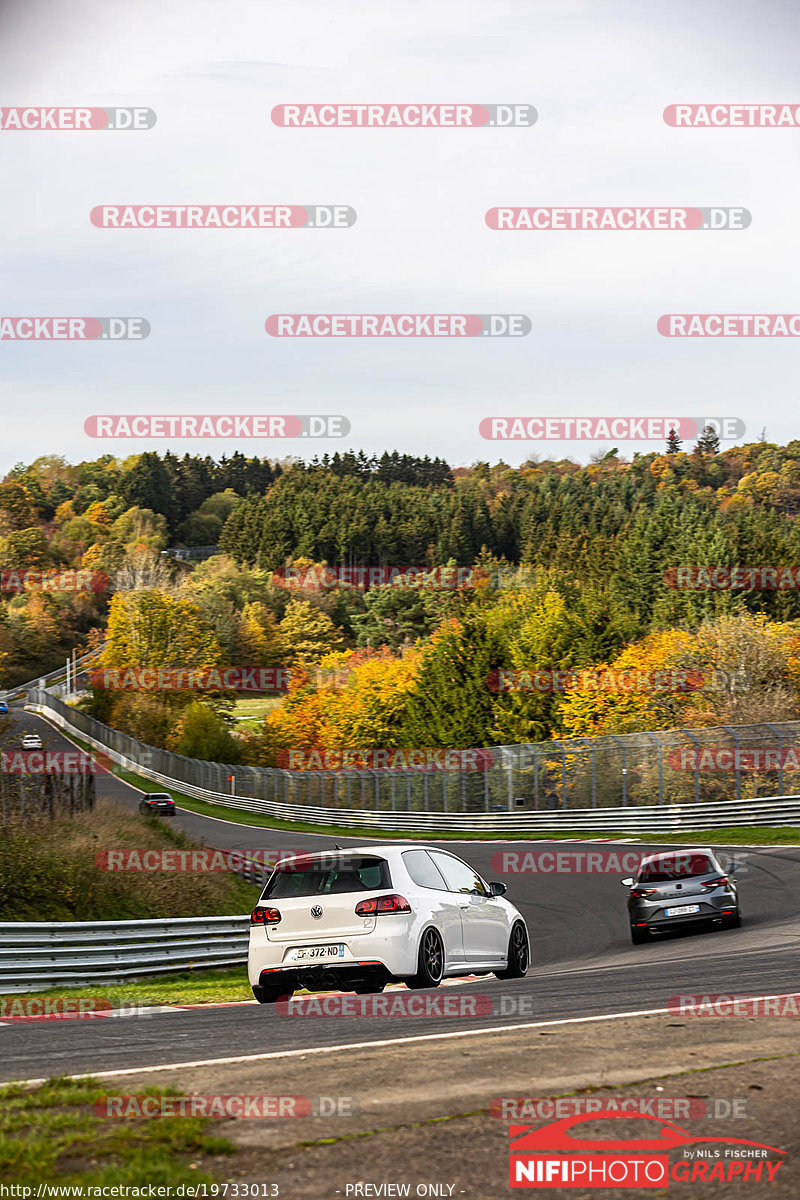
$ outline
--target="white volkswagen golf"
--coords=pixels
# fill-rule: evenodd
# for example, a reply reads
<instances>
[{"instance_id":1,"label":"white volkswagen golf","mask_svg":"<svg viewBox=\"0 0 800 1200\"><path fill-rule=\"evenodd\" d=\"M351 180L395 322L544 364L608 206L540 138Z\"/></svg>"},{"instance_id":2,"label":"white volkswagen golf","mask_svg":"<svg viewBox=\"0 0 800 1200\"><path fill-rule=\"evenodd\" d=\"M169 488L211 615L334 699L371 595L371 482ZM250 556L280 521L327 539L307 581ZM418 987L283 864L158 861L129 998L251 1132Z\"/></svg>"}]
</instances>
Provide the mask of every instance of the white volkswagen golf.
<instances>
[{"instance_id":1,"label":"white volkswagen golf","mask_svg":"<svg viewBox=\"0 0 800 1200\"><path fill-rule=\"evenodd\" d=\"M434 988L447 976L494 973L500 979L524 977L529 964L529 937L524 918L504 896L505 884L485 882L471 867L449 851L405 844L362 847L294 857L277 864L251 917L248 966L252 990L259 1003L272 1003L302 987L311 990L351 990L359 994L380 993L388 982L403 981L409 988Z\"/></svg>"}]
</instances>

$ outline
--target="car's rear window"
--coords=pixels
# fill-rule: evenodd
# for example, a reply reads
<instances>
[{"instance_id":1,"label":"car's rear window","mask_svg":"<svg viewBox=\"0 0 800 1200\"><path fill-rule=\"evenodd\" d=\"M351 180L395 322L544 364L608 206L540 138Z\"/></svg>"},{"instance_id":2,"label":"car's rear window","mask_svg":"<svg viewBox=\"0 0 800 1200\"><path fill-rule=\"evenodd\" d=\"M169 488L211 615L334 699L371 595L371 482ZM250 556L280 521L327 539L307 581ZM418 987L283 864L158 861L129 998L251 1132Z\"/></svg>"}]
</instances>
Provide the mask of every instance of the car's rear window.
<instances>
[{"instance_id":1,"label":"car's rear window","mask_svg":"<svg viewBox=\"0 0 800 1200\"><path fill-rule=\"evenodd\" d=\"M642 863L639 874L639 881L655 883L714 873L718 869L706 854L677 852L673 855L666 855L650 862Z\"/></svg>"},{"instance_id":2,"label":"car's rear window","mask_svg":"<svg viewBox=\"0 0 800 1200\"><path fill-rule=\"evenodd\" d=\"M349 893L388 889L392 886L389 865L386 860L371 856L350 856L339 858L327 855L322 859L303 859L289 860L274 873L263 893L262 900Z\"/></svg>"}]
</instances>

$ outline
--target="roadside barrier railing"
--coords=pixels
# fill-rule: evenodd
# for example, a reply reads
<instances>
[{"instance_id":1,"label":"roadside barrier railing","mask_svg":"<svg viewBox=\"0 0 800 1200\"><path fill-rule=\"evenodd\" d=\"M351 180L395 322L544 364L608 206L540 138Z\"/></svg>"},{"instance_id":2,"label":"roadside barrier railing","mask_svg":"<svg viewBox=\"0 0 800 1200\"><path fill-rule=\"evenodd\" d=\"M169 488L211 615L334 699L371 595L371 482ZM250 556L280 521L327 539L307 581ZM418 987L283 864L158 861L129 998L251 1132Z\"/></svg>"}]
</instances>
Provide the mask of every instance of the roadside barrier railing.
<instances>
[{"instance_id":1,"label":"roadside barrier railing","mask_svg":"<svg viewBox=\"0 0 800 1200\"><path fill-rule=\"evenodd\" d=\"M718 771L696 772L669 767L663 761L663 745L654 769L661 777L661 788L629 785L615 791L608 787L589 792L590 805L580 803L586 796L584 779L562 743L541 743L536 747L492 747L497 763L477 782L464 772L447 781L445 771L437 775L406 772L399 780L378 772L342 772L326 779L324 772L296 772L204 762L150 747L104 725L48 693L31 691L29 707L84 743L107 754L112 761L162 787L211 804L290 821L368 830L493 832L502 833L547 831L625 833L648 832L676 835L682 830L712 830L731 826L800 825L800 793L743 796L744 785L728 771L731 796L718 795ZM538 802L532 773L534 752L544 756L539 770L563 769L561 792L549 791L546 805ZM797 745L800 722L771 726L782 749ZM737 737L740 749L750 744L760 726L728 728ZM792 780L795 772L779 770L781 783ZM691 737L718 734L718 730L696 730ZM671 731L632 737L668 738Z\"/></svg>"},{"instance_id":2,"label":"roadside barrier railing","mask_svg":"<svg viewBox=\"0 0 800 1200\"><path fill-rule=\"evenodd\" d=\"M246 962L249 933L249 916L235 916L83 922L0 922L0 995L41 990L59 986L81 986L88 983L119 983L134 977L202 968L240 965Z\"/></svg>"},{"instance_id":3,"label":"roadside barrier railing","mask_svg":"<svg viewBox=\"0 0 800 1200\"><path fill-rule=\"evenodd\" d=\"M697 816L711 821L710 804L728 805L723 824L733 823L734 808L747 812L768 799L787 800L800 790L800 721L681 730L662 730L596 738L572 738L519 745L491 746L482 752L481 770L290 770L197 760L149 746L92 718L48 691L36 688L29 690L29 706L69 732L145 778L215 804L297 820L365 827L411 828L498 828L539 828L563 827L566 814L577 827L599 829L626 818L624 828L642 828L651 808L658 828L682 805L697 806Z\"/></svg>"}]
</instances>

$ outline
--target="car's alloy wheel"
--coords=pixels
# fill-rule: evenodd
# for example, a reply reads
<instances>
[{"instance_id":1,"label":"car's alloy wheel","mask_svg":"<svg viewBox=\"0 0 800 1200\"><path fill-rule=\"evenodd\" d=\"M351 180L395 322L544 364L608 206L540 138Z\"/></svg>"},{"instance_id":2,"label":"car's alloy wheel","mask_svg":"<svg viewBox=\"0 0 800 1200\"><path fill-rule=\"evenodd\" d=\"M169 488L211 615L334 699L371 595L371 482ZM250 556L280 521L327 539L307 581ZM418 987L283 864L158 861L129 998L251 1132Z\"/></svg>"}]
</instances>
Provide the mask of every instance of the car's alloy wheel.
<instances>
[{"instance_id":1,"label":"car's alloy wheel","mask_svg":"<svg viewBox=\"0 0 800 1200\"><path fill-rule=\"evenodd\" d=\"M441 937L437 930L433 928L427 928L424 932L420 943L417 974L406 981L407 987L416 989L437 987L441 982L444 972L444 949Z\"/></svg>"},{"instance_id":2,"label":"car's alloy wheel","mask_svg":"<svg viewBox=\"0 0 800 1200\"><path fill-rule=\"evenodd\" d=\"M276 1003L278 999L290 999L293 995L293 991L284 986L278 986L266 987L258 985L253 985L252 990L255 998L259 1004L272 1004Z\"/></svg>"},{"instance_id":3,"label":"car's alloy wheel","mask_svg":"<svg viewBox=\"0 0 800 1200\"><path fill-rule=\"evenodd\" d=\"M518 921L514 925L510 934L506 969L495 972L496 978L503 979L521 978L526 975L529 964L529 945L527 933L524 925Z\"/></svg>"}]
</instances>

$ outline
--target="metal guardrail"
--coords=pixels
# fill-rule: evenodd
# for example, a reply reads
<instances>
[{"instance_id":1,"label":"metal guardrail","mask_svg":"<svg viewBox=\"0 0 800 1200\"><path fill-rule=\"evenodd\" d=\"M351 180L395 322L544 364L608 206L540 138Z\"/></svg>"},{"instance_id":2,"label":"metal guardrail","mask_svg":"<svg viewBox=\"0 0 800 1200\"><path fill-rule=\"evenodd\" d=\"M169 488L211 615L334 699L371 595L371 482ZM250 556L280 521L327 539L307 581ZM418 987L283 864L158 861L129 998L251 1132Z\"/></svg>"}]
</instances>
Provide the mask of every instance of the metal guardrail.
<instances>
[{"instance_id":1,"label":"metal guardrail","mask_svg":"<svg viewBox=\"0 0 800 1200\"><path fill-rule=\"evenodd\" d=\"M320 825L345 826L377 833L382 830L418 832L455 831L507 834L541 832L657 833L675 836L683 830L702 831L737 826L800 825L800 794L776 797L756 797L742 801L670 803L660 805L516 812L511 811L493 812L389 811L296 804L218 792L175 779L125 755L84 732L68 719L66 706L49 704L47 695L40 693L38 702L28 706L46 716L55 725L78 736L83 741L105 753L115 764L137 773L163 787L212 804L289 821L303 821ZM249 882L262 882L256 863Z\"/></svg>"},{"instance_id":2,"label":"metal guardrail","mask_svg":"<svg viewBox=\"0 0 800 1200\"><path fill-rule=\"evenodd\" d=\"M131 920L106 922L0 923L0 993L7 994L42 990L56 986L79 986L89 983L119 983L136 976L242 964L246 962L249 933L249 916Z\"/></svg>"},{"instance_id":3,"label":"metal guardrail","mask_svg":"<svg viewBox=\"0 0 800 1200\"><path fill-rule=\"evenodd\" d=\"M0 687L0 696L8 700L15 698L34 689L45 688L61 684L65 681L67 672L64 665L35 679L4 690ZM77 659L75 664L78 671L84 665L96 657L96 651L90 651Z\"/></svg>"},{"instance_id":4,"label":"metal guardrail","mask_svg":"<svg viewBox=\"0 0 800 1200\"><path fill-rule=\"evenodd\" d=\"M392 769L288 770L194 759L147 745L65 704L50 690L30 689L28 702L60 717L84 740L125 757L133 768L161 782L171 779L184 793L207 796L238 797L254 802L241 806L249 810L278 813L278 805L295 820L320 808L349 814L373 811L390 825L398 814L414 811L427 824L426 813L461 814L471 819L496 812L528 814L623 808L637 809L654 804L667 808L677 804L755 800L771 795L781 799L791 792L792 773L800 766L800 721L691 729L674 729L483 748L480 769ZM716 766L716 751L728 759L728 767ZM749 756L761 764L758 769L745 765Z\"/></svg>"}]
</instances>

